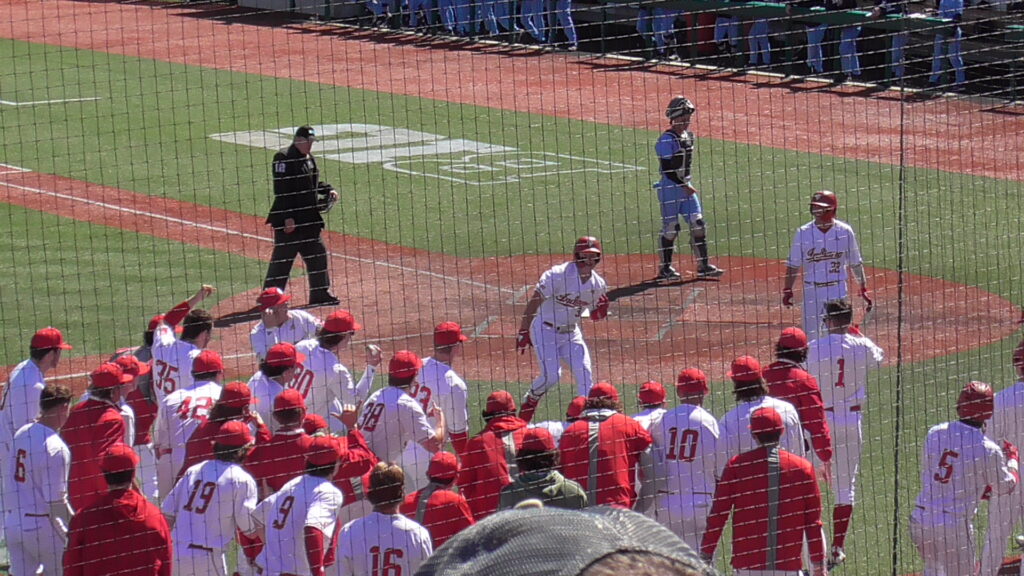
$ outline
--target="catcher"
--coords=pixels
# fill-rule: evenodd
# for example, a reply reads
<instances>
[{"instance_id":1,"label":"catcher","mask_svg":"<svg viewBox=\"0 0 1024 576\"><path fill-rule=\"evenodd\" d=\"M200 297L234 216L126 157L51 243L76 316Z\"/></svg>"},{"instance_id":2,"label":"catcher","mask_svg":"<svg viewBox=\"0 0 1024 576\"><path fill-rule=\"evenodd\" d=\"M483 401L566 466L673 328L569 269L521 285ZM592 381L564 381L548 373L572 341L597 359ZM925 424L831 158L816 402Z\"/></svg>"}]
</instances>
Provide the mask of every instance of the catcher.
<instances>
[{"instance_id":1,"label":"catcher","mask_svg":"<svg viewBox=\"0 0 1024 576\"><path fill-rule=\"evenodd\" d=\"M263 288L277 287L285 291L295 256L301 255L308 271L310 292L309 305L337 305L341 302L331 293L327 251L321 236L325 224L321 214L329 211L338 200L338 194L331 185L320 181L318 168L310 151L317 136L311 126L302 126L296 130L292 145L276 152L273 162L274 201L266 221L274 230L274 248Z\"/></svg>"}]
</instances>

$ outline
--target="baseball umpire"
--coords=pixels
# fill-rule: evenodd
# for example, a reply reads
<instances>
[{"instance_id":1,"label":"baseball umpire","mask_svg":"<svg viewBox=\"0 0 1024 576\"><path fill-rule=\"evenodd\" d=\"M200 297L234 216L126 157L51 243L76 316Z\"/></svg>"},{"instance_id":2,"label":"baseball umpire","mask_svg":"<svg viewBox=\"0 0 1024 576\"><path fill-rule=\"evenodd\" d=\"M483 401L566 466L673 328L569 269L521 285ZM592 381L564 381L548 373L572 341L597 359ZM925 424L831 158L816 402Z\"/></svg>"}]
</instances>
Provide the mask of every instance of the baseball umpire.
<instances>
[{"instance_id":1,"label":"baseball umpire","mask_svg":"<svg viewBox=\"0 0 1024 576\"><path fill-rule=\"evenodd\" d=\"M263 288L275 287L285 290L295 256L301 255L308 270L310 289L309 304L314 305L338 305L340 300L330 292L327 251L320 235L325 225L321 213L329 211L338 199L338 194L329 184L320 181L318 168L310 151L317 136L311 126L302 126L297 129L292 144L276 153L273 160L274 201L266 222L274 228L274 248Z\"/></svg>"}]
</instances>

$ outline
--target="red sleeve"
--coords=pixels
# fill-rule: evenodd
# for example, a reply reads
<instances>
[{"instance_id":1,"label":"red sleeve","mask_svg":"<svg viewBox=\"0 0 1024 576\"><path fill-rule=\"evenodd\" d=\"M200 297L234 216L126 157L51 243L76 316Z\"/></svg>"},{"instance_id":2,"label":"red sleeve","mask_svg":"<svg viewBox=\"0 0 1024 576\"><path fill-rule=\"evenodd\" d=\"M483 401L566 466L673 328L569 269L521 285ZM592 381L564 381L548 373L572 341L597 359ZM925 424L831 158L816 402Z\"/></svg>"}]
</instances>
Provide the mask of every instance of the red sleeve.
<instances>
[{"instance_id":1,"label":"red sleeve","mask_svg":"<svg viewBox=\"0 0 1024 576\"><path fill-rule=\"evenodd\" d=\"M797 396L796 406L803 428L811 435L811 441L818 458L824 462L830 462L833 456L832 441L830 432L824 410L820 389L813 376L806 374L804 381L806 391Z\"/></svg>"},{"instance_id":2,"label":"red sleeve","mask_svg":"<svg viewBox=\"0 0 1024 576\"><path fill-rule=\"evenodd\" d=\"M633 445L632 447L634 452L642 452L648 448L653 442L652 437L648 431L641 425L634 420L632 422L634 426Z\"/></svg>"},{"instance_id":3,"label":"red sleeve","mask_svg":"<svg viewBox=\"0 0 1024 576\"><path fill-rule=\"evenodd\" d=\"M256 426L256 438L255 440L257 444L263 444L269 442L272 437L270 429L263 423L258 423Z\"/></svg>"},{"instance_id":4,"label":"red sleeve","mask_svg":"<svg viewBox=\"0 0 1024 576\"><path fill-rule=\"evenodd\" d=\"M716 487L712 505L707 521L705 532L701 541L700 550L701 554L709 557L713 556L723 531L733 507L733 486L738 480L734 468L730 463L724 470L723 475Z\"/></svg>"},{"instance_id":5,"label":"red sleeve","mask_svg":"<svg viewBox=\"0 0 1024 576\"><path fill-rule=\"evenodd\" d=\"M114 445L124 443L125 429L125 424L121 415L112 409L107 411L106 415L97 424L96 444L94 453L99 456L103 455Z\"/></svg>"},{"instance_id":6,"label":"red sleeve","mask_svg":"<svg viewBox=\"0 0 1024 576\"><path fill-rule=\"evenodd\" d=\"M81 525L85 516L81 514L77 514L72 517L70 522L68 534L68 543L63 558L63 574L70 576L85 576L81 556L81 549L84 544L83 537L84 531Z\"/></svg>"},{"instance_id":7,"label":"red sleeve","mask_svg":"<svg viewBox=\"0 0 1024 576\"><path fill-rule=\"evenodd\" d=\"M323 532L315 527L309 526L304 526L304 541L307 560L313 576L324 576L325 540Z\"/></svg>"},{"instance_id":8,"label":"red sleeve","mask_svg":"<svg viewBox=\"0 0 1024 576\"><path fill-rule=\"evenodd\" d=\"M450 436L450 440L455 451L460 460L464 457L467 448L468 438L468 433L464 432L452 433Z\"/></svg>"},{"instance_id":9,"label":"red sleeve","mask_svg":"<svg viewBox=\"0 0 1024 576\"><path fill-rule=\"evenodd\" d=\"M158 576L172 576L173 572L172 566L173 550L173 545L169 527L159 509L154 506L154 512L159 518L161 525L161 536L166 545L162 547L160 551L162 556Z\"/></svg>"},{"instance_id":10,"label":"red sleeve","mask_svg":"<svg viewBox=\"0 0 1024 576\"><path fill-rule=\"evenodd\" d=\"M340 522L335 522L335 529L332 535L331 541L324 558L324 566L331 566L336 562L337 552L337 548L339 541L339 535L342 527Z\"/></svg>"},{"instance_id":11,"label":"red sleeve","mask_svg":"<svg viewBox=\"0 0 1024 576\"><path fill-rule=\"evenodd\" d=\"M190 307L188 301L184 301L173 308L164 315L164 322L172 327L176 326L183 320L190 310Z\"/></svg>"},{"instance_id":12,"label":"red sleeve","mask_svg":"<svg viewBox=\"0 0 1024 576\"><path fill-rule=\"evenodd\" d=\"M340 467L334 478L345 478L360 477L370 471L376 464L378 460L376 456L369 447L360 431L356 430L351 430L346 438L347 446L347 457Z\"/></svg>"},{"instance_id":13,"label":"red sleeve","mask_svg":"<svg viewBox=\"0 0 1024 576\"><path fill-rule=\"evenodd\" d=\"M424 518L424 523L429 529L435 550L461 531L475 523L470 509L464 497L445 489L432 495L431 500L437 504L428 508Z\"/></svg>"},{"instance_id":14,"label":"red sleeve","mask_svg":"<svg viewBox=\"0 0 1024 576\"><path fill-rule=\"evenodd\" d=\"M805 461L804 473L806 487L804 491L805 495L804 499L805 517L804 525L805 539L808 545L810 557L813 563L819 564L825 562L825 545L823 540L821 516L821 499L820 492L813 467Z\"/></svg>"},{"instance_id":15,"label":"red sleeve","mask_svg":"<svg viewBox=\"0 0 1024 576\"><path fill-rule=\"evenodd\" d=\"M457 484L462 492L469 498L474 492L476 485L476 471L480 464L478 456L478 452L482 450L482 446L477 437L467 443L465 452L463 456Z\"/></svg>"}]
</instances>

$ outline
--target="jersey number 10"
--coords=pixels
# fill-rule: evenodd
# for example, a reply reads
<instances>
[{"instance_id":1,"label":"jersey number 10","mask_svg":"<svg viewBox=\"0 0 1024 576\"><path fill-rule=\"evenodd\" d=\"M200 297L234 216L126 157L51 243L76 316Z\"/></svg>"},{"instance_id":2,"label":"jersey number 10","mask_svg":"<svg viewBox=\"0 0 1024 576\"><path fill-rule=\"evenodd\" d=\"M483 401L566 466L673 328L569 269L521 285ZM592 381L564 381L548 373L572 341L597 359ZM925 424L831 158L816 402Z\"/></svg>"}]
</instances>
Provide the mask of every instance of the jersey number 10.
<instances>
[{"instance_id":1,"label":"jersey number 10","mask_svg":"<svg viewBox=\"0 0 1024 576\"><path fill-rule=\"evenodd\" d=\"M695 461L697 445L699 438L699 431L692 429L685 429L681 430L675 427L669 429L670 437L668 451L665 459L687 462Z\"/></svg>"}]
</instances>

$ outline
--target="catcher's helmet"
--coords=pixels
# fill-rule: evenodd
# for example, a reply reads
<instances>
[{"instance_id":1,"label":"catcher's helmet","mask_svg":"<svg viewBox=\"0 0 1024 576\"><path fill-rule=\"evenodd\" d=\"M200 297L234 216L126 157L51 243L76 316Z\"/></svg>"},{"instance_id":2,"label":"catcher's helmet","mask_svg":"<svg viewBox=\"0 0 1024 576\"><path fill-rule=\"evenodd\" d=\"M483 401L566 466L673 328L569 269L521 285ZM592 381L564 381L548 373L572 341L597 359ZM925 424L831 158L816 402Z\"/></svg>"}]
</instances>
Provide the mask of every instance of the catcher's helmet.
<instances>
[{"instance_id":1,"label":"catcher's helmet","mask_svg":"<svg viewBox=\"0 0 1024 576\"><path fill-rule=\"evenodd\" d=\"M573 252L574 259L579 259L582 254L595 254L600 257L602 254L602 250L600 242L596 237L588 236L581 237L576 241Z\"/></svg>"},{"instance_id":2,"label":"catcher's helmet","mask_svg":"<svg viewBox=\"0 0 1024 576\"><path fill-rule=\"evenodd\" d=\"M693 114L696 110L695 105L687 98L683 96L676 96L669 103L666 110L666 117L671 120L681 116Z\"/></svg>"},{"instance_id":3,"label":"catcher's helmet","mask_svg":"<svg viewBox=\"0 0 1024 576\"><path fill-rule=\"evenodd\" d=\"M957 402L957 413L960 419L982 422L992 417L994 409L994 393L990 385L976 381L971 381L962 389Z\"/></svg>"}]
</instances>

